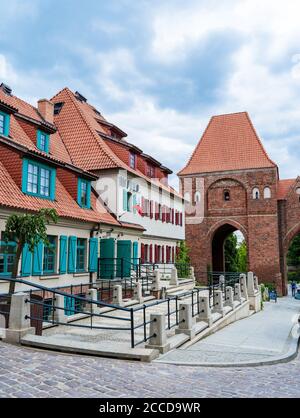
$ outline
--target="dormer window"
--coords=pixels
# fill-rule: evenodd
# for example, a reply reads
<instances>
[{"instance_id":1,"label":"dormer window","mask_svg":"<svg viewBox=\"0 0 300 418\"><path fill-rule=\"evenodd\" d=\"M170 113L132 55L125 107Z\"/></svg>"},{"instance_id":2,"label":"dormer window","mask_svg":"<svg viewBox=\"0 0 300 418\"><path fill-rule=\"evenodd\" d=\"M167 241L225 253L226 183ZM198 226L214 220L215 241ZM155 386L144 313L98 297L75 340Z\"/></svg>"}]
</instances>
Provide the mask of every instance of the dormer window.
<instances>
[{"instance_id":1,"label":"dormer window","mask_svg":"<svg viewBox=\"0 0 300 418\"><path fill-rule=\"evenodd\" d=\"M223 197L224 195L224 201L230 201L230 192L227 190L225 190L224 193Z\"/></svg>"},{"instance_id":2,"label":"dormer window","mask_svg":"<svg viewBox=\"0 0 300 418\"><path fill-rule=\"evenodd\" d=\"M0 112L0 135L8 136L9 134L9 122L10 116L7 114L1 111Z\"/></svg>"},{"instance_id":3,"label":"dormer window","mask_svg":"<svg viewBox=\"0 0 300 418\"><path fill-rule=\"evenodd\" d=\"M51 200L54 200L55 196L55 188L56 170L53 168L44 164L34 161L23 159L22 184L22 191L27 194Z\"/></svg>"},{"instance_id":4,"label":"dormer window","mask_svg":"<svg viewBox=\"0 0 300 418\"><path fill-rule=\"evenodd\" d=\"M130 153L129 160L129 164L132 169L135 169L136 167L136 154L132 153Z\"/></svg>"},{"instance_id":5,"label":"dormer window","mask_svg":"<svg viewBox=\"0 0 300 418\"><path fill-rule=\"evenodd\" d=\"M79 205L83 208L88 208L88 210L91 206L90 198L91 194L91 182L87 180L79 178L78 181L78 192L77 201Z\"/></svg>"},{"instance_id":6,"label":"dormer window","mask_svg":"<svg viewBox=\"0 0 300 418\"><path fill-rule=\"evenodd\" d=\"M47 134L42 131L38 130L37 133L37 145L38 149L44 152L48 153L49 151L49 135Z\"/></svg>"},{"instance_id":7,"label":"dormer window","mask_svg":"<svg viewBox=\"0 0 300 418\"><path fill-rule=\"evenodd\" d=\"M148 164L147 165L147 176L151 178L154 178L155 176L155 169L152 165Z\"/></svg>"}]
</instances>

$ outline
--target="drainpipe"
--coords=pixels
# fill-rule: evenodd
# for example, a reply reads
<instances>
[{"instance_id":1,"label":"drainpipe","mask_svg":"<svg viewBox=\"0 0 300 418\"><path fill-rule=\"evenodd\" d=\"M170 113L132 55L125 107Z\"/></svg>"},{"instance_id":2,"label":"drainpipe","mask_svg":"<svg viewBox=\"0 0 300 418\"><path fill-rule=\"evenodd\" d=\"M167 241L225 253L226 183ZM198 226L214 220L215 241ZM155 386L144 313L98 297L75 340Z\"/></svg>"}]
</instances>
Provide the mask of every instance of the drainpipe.
<instances>
[{"instance_id":1,"label":"drainpipe","mask_svg":"<svg viewBox=\"0 0 300 418\"><path fill-rule=\"evenodd\" d=\"M99 222L98 225L97 223L95 227L94 225L93 227L90 231L90 238L93 238L94 236L94 232L99 232L100 230L100 228L101 226ZM92 285L93 283L93 272L89 272L89 284Z\"/></svg>"}]
</instances>

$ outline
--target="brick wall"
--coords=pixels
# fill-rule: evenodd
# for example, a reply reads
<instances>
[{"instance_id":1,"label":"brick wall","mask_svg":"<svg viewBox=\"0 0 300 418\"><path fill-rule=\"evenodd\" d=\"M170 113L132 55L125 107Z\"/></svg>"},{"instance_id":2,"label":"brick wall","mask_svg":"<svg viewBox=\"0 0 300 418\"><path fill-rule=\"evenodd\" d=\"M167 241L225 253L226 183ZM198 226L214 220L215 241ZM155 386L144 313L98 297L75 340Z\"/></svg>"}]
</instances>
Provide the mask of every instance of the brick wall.
<instances>
[{"instance_id":1,"label":"brick wall","mask_svg":"<svg viewBox=\"0 0 300 418\"><path fill-rule=\"evenodd\" d=\"M213 267L212 244L219 249L214 251L216 257L221 257L218 253L222 247L225 236L234 230L240 230L243 234L247 244L248 252L248 269L254 271L260 282L275 282L279 292L284 292L281 275L282 269L280 254L277 196L277 170L271 167L270 169L250 170L221 173L204 174L204 188L201 192L201 199L204 199L204 214L203 221L198 224L189 224L189 218L187 218L186 231L186 238L190 251L191 261L195 268L195 272L202 282L206 280L205 272L208 266ZM196 191L196 176L192 176L191 181L192 189L192 199ZM269 187L271 191L271 198L264 199L264 187ZM253 199L253 187L258 188L260 195L259 199ZM224 200L224 191L228 191L230 195L230 201ZM290 220L293 225L296 218L300 219L300 214L295 214ZM185 192L185 183L182 181L182 191ZM295 209L291 204L291 210Z\"/></svg>"}]
</instances>

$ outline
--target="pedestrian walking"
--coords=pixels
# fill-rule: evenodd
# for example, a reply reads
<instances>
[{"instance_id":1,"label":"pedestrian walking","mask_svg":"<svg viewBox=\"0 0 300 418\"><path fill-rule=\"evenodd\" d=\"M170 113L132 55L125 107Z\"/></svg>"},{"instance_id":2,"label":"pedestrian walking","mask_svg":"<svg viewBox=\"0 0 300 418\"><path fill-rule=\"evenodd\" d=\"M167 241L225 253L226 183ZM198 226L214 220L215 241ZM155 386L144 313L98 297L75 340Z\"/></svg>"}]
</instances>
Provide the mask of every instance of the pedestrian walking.
<instances>
[{"instance_id":1,"label":"pedestrian walking","mask_svg":"<svg viewBox=\"0 0 300 418\"><path fill-rule=\"evenodd\" d=\"M292 297L295 297L296 290L297 286L296 282L293 280L291 284L292 293Z\"/></svg>"}]
</instances>

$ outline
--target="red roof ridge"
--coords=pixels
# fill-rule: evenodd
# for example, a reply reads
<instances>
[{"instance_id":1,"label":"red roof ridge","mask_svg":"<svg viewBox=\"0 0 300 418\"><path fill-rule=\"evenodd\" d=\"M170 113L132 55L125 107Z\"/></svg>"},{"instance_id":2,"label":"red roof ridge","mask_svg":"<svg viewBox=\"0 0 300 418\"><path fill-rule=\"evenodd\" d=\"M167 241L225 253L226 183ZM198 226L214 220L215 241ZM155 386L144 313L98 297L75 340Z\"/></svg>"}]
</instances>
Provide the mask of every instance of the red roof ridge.
<instances>
[{"instance_id":1,"label":"red roof ridge","mask_svg":"<svg viewBox=\"0 0 300 418\"><path fill-rule=\"evenodd\" d=\"M248 112L244 111L211 116L210 120L187 163L178 173L178 175L185 175L199 173L249 169L271 167L277 168L277 166L269 157L259 137L249 116ZM233 148L233 153L228 151ZM245 144L245 150L242 148ZM232 143L235 146L231 147Z\"/></svg>"},{"instance_id":2,"label":"red roof ridge","mask_svg":"<svg viewBox=\"0 0 300 418\"><path fill-rule=\"evenodd\" d=\"M252 121L249 116L248 112L243 112L245 113L248 120L257 139L260 146L266 157L270 162L272 164L277 167L277 164L270 159L260 139L252 122Z\"/></svg>"},{"instance_id":3,"label":"red roof ridge","mask_svg":"<svg viewBox=\"0 0 300 418\"><path fill-rule=\"evenodd\" d=\"M197 150L200 143L204 137L210 126L212 122L213 118L218 117L216 116L212 116L209 121L209 122L204 131L198 142L186 165L176 174L179 175L187 168L195 154Z\"/></svg>"},{"instance_id":4,"label":"red roof ridge","mask_svg":"<svg viewBox=\"0 0 300 418\"><path fill-rule=\"evenodd\" d=\"M74 94L69 88L65 88L66 91L79 113L82 119L88 128L93 137L96 141L98 148L99 146L99 140L101 140L101 143L102 149L108 158L110 158L112 162L118 166L119 164L122 168L124 166L123 162L116 156L112 153L110 149L105 143L99 136L100 135L96 135L92 127L78 104L78 102Z\"/></svg>"}]
</instances>

